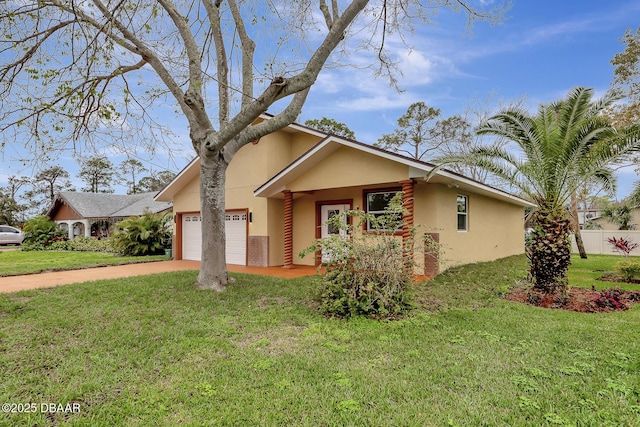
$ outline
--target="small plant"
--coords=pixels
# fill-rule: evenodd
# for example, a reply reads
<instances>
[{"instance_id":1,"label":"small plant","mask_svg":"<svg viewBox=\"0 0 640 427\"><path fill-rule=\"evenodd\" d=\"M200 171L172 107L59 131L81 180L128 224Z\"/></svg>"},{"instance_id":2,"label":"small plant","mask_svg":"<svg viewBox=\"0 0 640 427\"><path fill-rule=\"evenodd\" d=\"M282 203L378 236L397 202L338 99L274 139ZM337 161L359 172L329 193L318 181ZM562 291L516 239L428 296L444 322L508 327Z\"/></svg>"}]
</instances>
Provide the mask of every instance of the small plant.
<instances>
[{"instance_id":1,"label":"small plant","mask_svg":"<svg viewBox=\"0 0 640 427\"><path fill-rule=\"evenodd\" d=\"M624 253L627 258L628 258L631 251L640 246L638 243L633 242L629 239L621 237L620 238L612 237L606 240L612 245L614 250Z\"/></svg>"},{"instance_id":2,"label":"small plant","mask_svg":"<svg viewBox=\"0 0 640 427\"><path fill-rule=\"evenodd\" d=\"M24 234L24 238L22 246L22 250L44 250L55 242L63 241L66 239L65 232L59 229L56 223L47 216L41 215L28 220L25 224L23 230Z\"/></svg>"},{"instance_id":3,"label":"small plant","mask_svg":"<svg viewBox=\"0 0 640 427\"><path fill-rule=\"evenodd\" d=\"M599 307L604 308L609 308L617 310L620 309L627 309L623 302L621 302L622 291L618 288L606 290L601 292L600 296L599 296L592 301Z\"/></svg>"},{"instance_id":4,"label":"small plant","mask_svg":"<svg viewBox=\"0 0 640 427\"><path fill-rule=\"evenodd\" d=\"M171 232L168 227L168 223L171 218L170 213L164 216L160 216L148 212L139 217L132 217L119 223L118 226L120 229L114 236L114 246L118 252L124 255L129 255L138 256L163 254L171 237Z\"/></svg>"},{"instance_id":5,"label":"small plant","mask_svg":"<svg viewBox=\"0 0 640 427\"><path fill-rule=\"evenodd\" d=\"M617 263L615 267L617 271L622 277L626 282L632 282L635 278L640 277L640 262L628 260L624 260Z\"/></svg>"},{"instance_id":6,"label":"small plant","mask_svg":"<svg viewBox=\"0 0 640 427\"><path fill-rule=\"evenodd\" d=\"M543 302L541 301L543 300L540 294L537 292L533 290L529 290L527 294L527 302L532 305L538 305Z\"/></svg>"}]
</instances>

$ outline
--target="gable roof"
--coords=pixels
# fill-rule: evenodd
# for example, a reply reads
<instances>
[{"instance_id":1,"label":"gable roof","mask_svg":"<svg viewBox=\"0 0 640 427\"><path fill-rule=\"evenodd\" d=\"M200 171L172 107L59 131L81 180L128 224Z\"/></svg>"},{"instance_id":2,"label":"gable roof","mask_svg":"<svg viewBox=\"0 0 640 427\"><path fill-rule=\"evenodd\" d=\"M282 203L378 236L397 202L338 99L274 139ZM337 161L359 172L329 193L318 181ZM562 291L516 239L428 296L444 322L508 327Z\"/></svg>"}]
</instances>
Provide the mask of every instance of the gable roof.
<instances>
[{"instance_id":1,"label":"gable roof","mask_svg":"<svg viewBox=\"0 0 640 427\"><path fill-rule=\"evenodd\" d=\"M426 175L436 168L435 164L418 160L392 152L370 145L336 136L329 135L278 173L254 191L254 197L271 197L283 191L287 184L300 176L341 147L347 147L390 160L408 166L408 174L407 179L425 179ZM446 169L440 169L428 182L444 184L457 188L465 189L518 205L533 207L535 205L528 201L501 190Z\"/></svg>"},{"instance_id":2,"label":"gable roof","mask_svg":"<svg viewBox=\"0 0 640 427\"><path fill-rule=\"evenodd\" d=\"M61 192L56 197L47 213L48 216L52 217L61 204L65 204L80 216L84 218L99 218L122 217L138 216L148 211L154 213L158 213L171 208L171 203L156 201L154 198L155 193L144 193L129 195L122 195L99 193Z\"/></svg>"},{"instance_id":3,"label":"gable roof","mask_svg":"<svg viewBox=\"0 0 640 427\"><path fill-rule=\"evenodd\" d=\"M175 176L173 180L155 195L154 200L159 201L170 202L178 191L200 174L200 164L199 157L195 157Z\"/></svg>"},{"instance_id":4,"label":"gable roof","mask_svg":"<svg viewBox=\"0 0 640 427\"><path fill-rule=\"evenodd\" d=\"M436 168L435 164L417 160L409 157L350 139L329 134L294 123L286 127L283 131L308 133L324 138L305 153L296 159L254 191L254 197L274 197L286 189L286 185L300 176L341 147L347 147L403 164L408 167L408 174L407 179L425 179L426 175ZM521 206L534 207L533 203L501 190L446 169L439 169L429 182L442 184L480 194ZM200 171L199 157L196 157L177 175L175 179L156 195L155 200L170 201L186 184L199 175ZM265 115L263 119L270 118Z\"/></svg>"}]
</instances>

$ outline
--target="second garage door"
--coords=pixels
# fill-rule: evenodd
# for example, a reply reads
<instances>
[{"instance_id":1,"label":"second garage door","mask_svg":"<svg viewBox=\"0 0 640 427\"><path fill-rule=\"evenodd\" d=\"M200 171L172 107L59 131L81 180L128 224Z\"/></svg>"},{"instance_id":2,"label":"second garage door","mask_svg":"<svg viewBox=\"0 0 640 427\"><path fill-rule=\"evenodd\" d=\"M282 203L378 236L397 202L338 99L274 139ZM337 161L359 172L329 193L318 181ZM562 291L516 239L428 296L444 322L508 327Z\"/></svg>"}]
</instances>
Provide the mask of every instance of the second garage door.
<instances>
[{"instance_id":1,"label":"second garage door","mask_svg":"<svg viewBox=\"0 0 640 427\"><path fill-rule=\"evenodd\" d=\"M247 218L246 211L227 211L225 220L226 242L226 260L228 264L246 265L247 223ZM202 219L200 214L185 214L182 218L182 258L186 260L201 260L201 223Z\"/></svg>"}]
</instances>

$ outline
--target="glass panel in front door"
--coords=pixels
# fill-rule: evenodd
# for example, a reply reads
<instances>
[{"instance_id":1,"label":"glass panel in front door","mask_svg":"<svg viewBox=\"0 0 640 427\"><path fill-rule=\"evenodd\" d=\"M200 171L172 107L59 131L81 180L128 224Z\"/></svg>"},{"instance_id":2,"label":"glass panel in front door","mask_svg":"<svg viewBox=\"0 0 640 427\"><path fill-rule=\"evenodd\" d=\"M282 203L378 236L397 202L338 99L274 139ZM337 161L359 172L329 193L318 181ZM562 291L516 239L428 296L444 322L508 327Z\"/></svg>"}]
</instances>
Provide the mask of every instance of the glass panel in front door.
<instances>
[{"instance_id":1,"label":"glass panel in front door","mask_svg":"<svg viewBox=\"0 0 640 427\"><path fill-rule=\"evenodd\" d=\"M337 235L346 236L346 229L341 230L337 224L329 223L330 219L342 214L350 208L349 205L341 204L334 205L321 205L321 238L327 238L332 235ZM331 262L333 257L330 251L326 250L322 250L322 262L324 263ZM343 215L344 224L346 224L346 216Z\"/></svg>"}]
</instances>

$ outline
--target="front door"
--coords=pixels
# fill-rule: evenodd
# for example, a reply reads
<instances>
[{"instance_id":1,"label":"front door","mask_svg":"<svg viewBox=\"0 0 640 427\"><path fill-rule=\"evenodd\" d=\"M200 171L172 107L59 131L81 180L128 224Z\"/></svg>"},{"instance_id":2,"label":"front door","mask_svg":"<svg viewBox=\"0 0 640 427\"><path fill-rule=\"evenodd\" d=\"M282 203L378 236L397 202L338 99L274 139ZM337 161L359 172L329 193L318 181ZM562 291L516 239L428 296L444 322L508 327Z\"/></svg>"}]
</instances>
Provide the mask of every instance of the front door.
<instances>
[{"instance_id":1,"label":"front door","mask_svg":"<svg viewBox=\"0 0 640 427\"><path fill-rule=\"evenodd\" d=\"M346 238L346 230L328 222L332 218L342 214L351 208L349 204L333 204L331 205L322 205L320 214L321 224L321 238L324 239L332 235L340 235ZM332 261L332 255L330 251L323 248L321 260L325 263ZM346 216L343 215L344 224L346 224Z\"/></svg>"}]
</instances>

